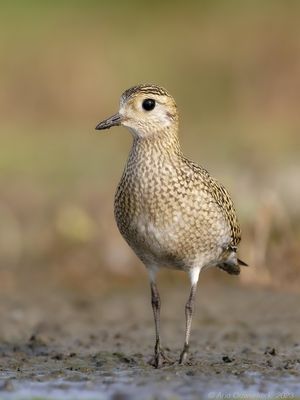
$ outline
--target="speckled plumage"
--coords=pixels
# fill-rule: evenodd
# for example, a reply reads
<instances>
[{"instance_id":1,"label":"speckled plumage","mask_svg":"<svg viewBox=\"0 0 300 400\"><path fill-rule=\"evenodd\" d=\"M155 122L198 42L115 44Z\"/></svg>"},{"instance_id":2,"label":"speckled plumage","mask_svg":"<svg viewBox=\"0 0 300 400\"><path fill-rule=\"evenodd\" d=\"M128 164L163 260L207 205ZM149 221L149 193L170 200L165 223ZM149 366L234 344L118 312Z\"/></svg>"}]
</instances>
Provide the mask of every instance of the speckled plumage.
<instances>
[{"instance_id":1,"label":"speckled plumage","mask_svg":"<svg viewBox=\"0 0 300 400\"><path fill-rule=\"evenodd\" d=\"M154 85L139 85L125 91L121 97L119 113L98 125L96 129L104 129L121 124L129 128L133 135L133 144L120 182L115 197L115 217L119 230L128 243L149 270L151 282L155 284L155 272L162 266L179 269L189 272L193 287L197 282L199 273L204 267L217 266L232 274L239 274L240 268L236 253L237 247L241 239L241 233L232 201L226 189L213 178L209 174L204 168L189 160L182 153L178 138L178 115L175 101L165 89ZM145 98L155 100L155 108L150 111L142 109ZM188 347L189 326L185 346Z\"/></svg>"}]
</instances>

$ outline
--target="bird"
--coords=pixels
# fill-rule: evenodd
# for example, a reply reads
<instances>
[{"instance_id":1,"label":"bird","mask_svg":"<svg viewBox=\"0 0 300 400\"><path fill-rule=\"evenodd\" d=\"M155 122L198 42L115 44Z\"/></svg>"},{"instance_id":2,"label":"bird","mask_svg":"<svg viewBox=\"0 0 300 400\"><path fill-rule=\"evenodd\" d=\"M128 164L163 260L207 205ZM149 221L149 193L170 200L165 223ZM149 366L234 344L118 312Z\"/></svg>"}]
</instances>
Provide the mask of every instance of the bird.
<instances>
[{"instance_id":1,"label":"bird","mask_svg":"<svg viewBox=\"0 0 300 400\"><path fill-rule=\"evenodd\" d=\"M248 265L237 257L237 249L241 239L241 230L233 203L226 189L201 166L190 160L183 154L179 140L179 120L177 107L174 99L165 88L152 84L139 84L124 91L120 98L119 111L96 126L95 130L105 130L115 126L123 126L129 129L133 138L131 149L120 181L116 191L114 203L114 215L120 233L145 266L148 272L155 328L155 339L154 354L150 362L156 368L171 362L161 346L160 329L160 313L161 303L157 283L157 274L160 269L165 267L184 271L188 274L190 282L190 291L185 307L185 338L183 348L180 354L179 363L184 364L187 360L197 285L200 272L210 267L217 267L233 275L240 274L240 266Z\"/></svg>"}]
</instances>

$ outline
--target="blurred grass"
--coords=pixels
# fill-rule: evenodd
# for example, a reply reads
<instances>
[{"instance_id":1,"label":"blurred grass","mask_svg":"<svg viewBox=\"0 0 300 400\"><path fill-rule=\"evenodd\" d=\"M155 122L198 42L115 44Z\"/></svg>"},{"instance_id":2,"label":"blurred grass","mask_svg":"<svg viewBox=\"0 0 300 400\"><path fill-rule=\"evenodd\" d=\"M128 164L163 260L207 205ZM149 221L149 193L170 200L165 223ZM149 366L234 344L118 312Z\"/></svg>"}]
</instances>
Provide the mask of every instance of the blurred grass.
<instances>
[{"instance_id":1,"label":"blurred grass","mask_svg":"<svg viewBox=\"0 0 300 400\"><path fill-rule=\"evenodd\" d=\"M300 3L295 1L225 1L153 2L149 5L135 1L127 2L89 1L31 2L0 1L0 140L0 286L10 291L25 282L41 279L53 280L67 286L97 288L111 273L128 276L134 271L137 261L120 237L114 224L112 206L114 189L121 173L131 141L129 133L123 128L102 135L94 133L94 127L98 121L116 111L120 94L125 88L140 82L154 82L167 87L177 100L181 117L181 138L186 154L201 163L225 184L233 195L243 227L244 237L241 254L253 267L242 274L245 282L265 283L298 288L300 276L299 231L300 196L299 129L300 82L298 78L300 66Z\"/></svg>"}]
</instances>

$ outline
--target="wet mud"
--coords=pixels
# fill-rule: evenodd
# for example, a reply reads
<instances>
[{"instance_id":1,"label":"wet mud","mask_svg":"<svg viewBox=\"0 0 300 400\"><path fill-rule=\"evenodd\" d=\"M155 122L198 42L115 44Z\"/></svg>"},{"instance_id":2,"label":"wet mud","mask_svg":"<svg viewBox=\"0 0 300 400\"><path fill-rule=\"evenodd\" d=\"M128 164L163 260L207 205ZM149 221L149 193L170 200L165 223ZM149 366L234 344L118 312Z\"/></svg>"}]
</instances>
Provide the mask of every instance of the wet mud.
<instances>
[{"instance_id":1,"label":"wet mud","mask_svg":"<svg viewBox=\"0 0 300 400\"><path fill-rule=\"evenodd\" d=\"M300 296L295 294L243 287L236 285L215 284L200 285L193 324L190 353L187 364L183 366L177 364L184 337L184 306L189 288L183 284L165 285L161 288L162 306L162 341L168 356L175 362L156 370L148 364L152 354L154 342L154 331L148 286L146 281L140 284L123 287L114 285L100 294L82 294L35 290L25 293L20 292L13 297L2 295L0 310L0 399L132 399L188 399L234 397L291 397L300 396Z\"/></svg>"}]
</instances>

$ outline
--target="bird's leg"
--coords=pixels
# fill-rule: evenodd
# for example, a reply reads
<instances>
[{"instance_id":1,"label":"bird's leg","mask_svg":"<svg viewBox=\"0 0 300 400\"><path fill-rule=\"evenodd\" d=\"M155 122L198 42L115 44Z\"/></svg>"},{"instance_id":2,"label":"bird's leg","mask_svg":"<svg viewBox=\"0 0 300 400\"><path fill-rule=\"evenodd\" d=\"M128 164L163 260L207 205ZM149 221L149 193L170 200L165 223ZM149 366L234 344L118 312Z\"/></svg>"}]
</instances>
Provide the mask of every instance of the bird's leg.
<instances>
[{"instance_id":1,"label":"bird's leg","mask_svg":"<svg viewBox=\"0 0 300 400\"><path fill-rule=\"evenodd\" d=\"M155 368L159 368L164 362L168 363L171 362L166 355L165 355L160 346L160 304L161 306L160 298L156 283L153 281L151 281L151 301L153 310L155 326L155 334L156 338L154 351L154 355L150 362L150 364L154 366Z\"/></svg>"},{"instance_id":2,"label":"bird's leg","mask_svg":"<svg viewBox=\"0 0 300 400\"><path fill-rule=\"evenodd\" d=\"M154 318L155 326L155 333L156 339L154 353L154 365L157 369L159 365L160 347L160 311L161 303L159 294L156 283L152 282L151 283L151 300Z\"/></svg>"},{"instance_id":3,"label":"bird's leg","mask_svg":"<svg viewBox=\"0 0 300 400\"><path fill-rule=\"evenodd\" d=\"M192 285L189 297L185 307L186 324L185 335L185 340L183 349L180 356L180 360L179 363L182 364L185 362L188 352L189 348L189 341L191 329L192 319L194 308L195 293L196 293L197 284L193 284L195 285Z\"/></svg>"},{"instance_id":4,"label":"bird's leg","mask_svg":"<svg viewBox=\"0 0 300 400\"><path fill-rule=\"evenodd\" d=\"M183 349L181 353L179 363L182 364L186 361L187 356L189 348L189 341L191 330L192 318L194 310L195 296L196 294L198 278L199 278L200 269L193 269L190 274L191 284L191 288L189 297L185 307L186 326L185 333L185 340Z\"/></svg>"}]
</instances>

